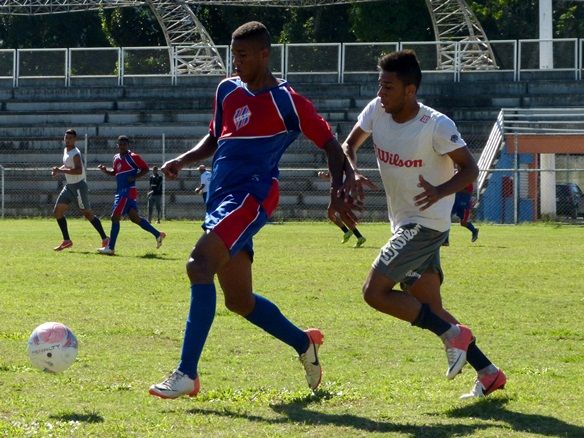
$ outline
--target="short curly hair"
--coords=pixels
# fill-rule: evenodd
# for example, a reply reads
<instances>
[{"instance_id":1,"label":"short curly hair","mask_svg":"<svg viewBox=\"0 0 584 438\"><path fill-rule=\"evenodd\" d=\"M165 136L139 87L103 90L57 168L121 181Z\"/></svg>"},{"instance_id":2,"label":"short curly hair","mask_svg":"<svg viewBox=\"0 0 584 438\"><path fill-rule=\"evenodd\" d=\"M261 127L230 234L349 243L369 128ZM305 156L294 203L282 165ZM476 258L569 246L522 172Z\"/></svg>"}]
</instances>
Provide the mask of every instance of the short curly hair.
<instances>
[{"instance_id":1,"label":"short curly hair","mask_svg":"<svg viewBox=\"0 0 584 438\"><path fill-rule=\"evenodd\" d=\"M380 58L378 64L379 69L385 72L392 72L396 73L398 78L406 85L414 84L417 90L421 83L422 75L420 66L416 54L413 50L404 50L400 51L394 52L385 55Z\"/></svg>"},{"instance_id":2,"label":"short curly hair","mask_svg":"<svg viewBox=\"0 0 584 438\"><path fill-rule=\"evenodd\" d=\"M261 48L271 48L271 36L268 30L264 24L260 22L256 21L250 21L238 27L232 34L232 40L251 40L257 42Z\"/></svg>"}]
</instances>

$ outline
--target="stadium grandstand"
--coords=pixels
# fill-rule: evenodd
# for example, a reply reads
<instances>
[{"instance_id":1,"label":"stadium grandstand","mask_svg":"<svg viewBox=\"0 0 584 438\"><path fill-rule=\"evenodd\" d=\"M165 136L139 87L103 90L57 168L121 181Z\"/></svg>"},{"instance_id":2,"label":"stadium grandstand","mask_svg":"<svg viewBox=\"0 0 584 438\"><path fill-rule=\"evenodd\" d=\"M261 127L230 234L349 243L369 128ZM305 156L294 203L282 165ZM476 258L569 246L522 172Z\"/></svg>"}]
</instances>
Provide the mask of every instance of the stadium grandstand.
<instances>
[{"instance_id":1,"label":"stadium grandstand","mask_svg":"<svg viewBox=\"0 0 584 438\"><path fill-rule=\"evenodd\" d=\"M453 117L482 168L477 191L479 219L494 222L513 223L557 216L565 209L556 205L555 186L566 182L584 188L584 149L577 146L584 128L581 104L584 100L582 81L584 39L553 39L550 65L542 68L541 51L549 40L489 40L469 7L461 0L426 0L436 40L432 41L362 43L276 44L273 71L311 99L341 138L347 134L363 106L377 93L375 62L379 55L388 51L409 48L416 50L422 62L424 78L419 95L423 102ZM216 45L194 12L193 4L234 5L249 4L274 7L316 7L344 1L193 1L118 0L1 1L0 14L53 14L125 6L151 7L168 45L161 47L14 49L0 49L0 160L2 217L49 215L62 181L50 178L50 168L60 162L64 128L76 128L91 183L93 209L102 215L110 213L112 182L95 169L99 163L110 163L117 135L126 134L132 137L134 147L152 165L157 165L191 145L206 132L216 83L231 72L230 47ZM290 147L282 162L282 197L277 219L324 219L328 185L315 176L325 166L324 156L307 141L302 138ZM200 215L199 197L193 192L198 182L198 172L191 168L184 179L165 182L164 207L167 218L193 218ZM386 217L385 197L372 191L363 220L382 220ZM375 158L362 153L361 165L372 178L377 178ZM538 134L539 145L523 146L531 134ZM148 183L141 181L143 194Z\"/></svg>"}]
</instances>

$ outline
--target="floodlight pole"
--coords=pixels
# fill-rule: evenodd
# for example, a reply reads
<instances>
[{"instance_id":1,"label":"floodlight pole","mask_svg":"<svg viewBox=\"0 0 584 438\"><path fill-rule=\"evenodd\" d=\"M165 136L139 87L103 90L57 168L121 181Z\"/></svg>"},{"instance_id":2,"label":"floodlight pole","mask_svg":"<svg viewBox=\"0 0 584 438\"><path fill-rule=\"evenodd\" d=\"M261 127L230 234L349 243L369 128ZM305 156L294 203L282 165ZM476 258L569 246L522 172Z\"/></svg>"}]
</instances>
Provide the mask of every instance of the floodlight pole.
<instances>
[{"instance_id":1,"label":"floodlight pole","mask_svg":"<svg viewBox=\"0 0 584 438\"><path fill-rule=\"evenodd\" d=\"M539 62L541 70L553 69L554 65L553 56L553 27L552 0L539 0ZM540 177L541 188L540 189L540 207L542 216L548 216L554 218L556 215L556 201L555 188L556 184L555 159L555 154L542 154L538 155L540 161L539 165L542 170Z\"/></svg>"},{"instance_id":2,"label":"floodlight pole","mask_svg":"<svg viewBox=\"0 0 584 438\"><path fill-rule=\"evenodd\" d=\"M553 69L553 27L552 4L552 0L539 0L539 37L540 43L539 47L540 55L540 69Z\"/></svg>"}]
</instances>

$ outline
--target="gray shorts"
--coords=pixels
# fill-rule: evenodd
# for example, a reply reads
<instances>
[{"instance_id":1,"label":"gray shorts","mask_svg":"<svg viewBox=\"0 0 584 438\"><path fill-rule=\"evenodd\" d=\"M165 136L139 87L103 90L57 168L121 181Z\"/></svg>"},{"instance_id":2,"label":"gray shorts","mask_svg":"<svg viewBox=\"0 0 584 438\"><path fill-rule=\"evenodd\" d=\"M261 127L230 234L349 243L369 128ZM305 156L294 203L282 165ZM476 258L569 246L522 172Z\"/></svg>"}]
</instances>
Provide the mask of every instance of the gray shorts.
<instances>
[{"instance_id":1,"label":"gray shorts","mask_svg":"<svg viewBox=\"0 0 584 438\"><path fill-rule=\"evenodd\" d=\"M374 270L388 277L396 283L402 283L402 289L406 289L414 283L422 274L430 269L438 273L442 283L443 275L440 263L439 251L442 244L448 237L448 231L441 232L424 227L419 224L408 224L396 230L396 231L385 246L381 248L380 253L372 265Z\"/></svg>"},{"instance_id":2,"label":"gray shorts","mask_svg":"<svg viewBox=\"0 0 584 438\"><path fill-rule=\"evenodd\" d=\"M70 203L75 201L81 210L86 210L91 208L90 205L88 191L88 187L86 181L80 181L82 182L71 184L67 184L64 186L57 199L56 204L65 204L69 205Z\"/></svg>"}]
</instances>

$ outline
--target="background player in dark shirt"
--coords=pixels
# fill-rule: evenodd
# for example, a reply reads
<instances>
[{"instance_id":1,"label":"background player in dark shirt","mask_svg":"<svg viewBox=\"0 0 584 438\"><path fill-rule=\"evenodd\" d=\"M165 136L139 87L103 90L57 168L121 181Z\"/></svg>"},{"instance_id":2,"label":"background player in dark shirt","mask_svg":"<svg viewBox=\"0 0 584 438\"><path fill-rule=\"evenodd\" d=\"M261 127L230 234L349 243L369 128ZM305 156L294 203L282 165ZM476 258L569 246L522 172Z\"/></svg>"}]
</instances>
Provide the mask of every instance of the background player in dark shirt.
<instances>
[{"instance_id":1,"label":"background player in dark shirt","mask_svg":"<svg viewBox=\"0 0 584 438\"><path fill-rule=\"evenodd\" d=\"M161 174L158 173L158 167L154 166L152 170L152 174L149 179L149 185L150 189L147 195L148 199L148 222L152 222L152 217L154 206L157 211L157 223L160 223L162 207L161 203L162 199L163 178Z\"/></svg>"}]
</instances>

